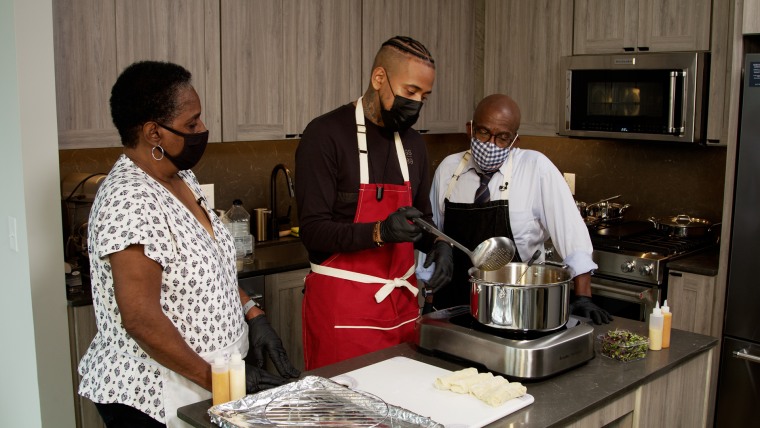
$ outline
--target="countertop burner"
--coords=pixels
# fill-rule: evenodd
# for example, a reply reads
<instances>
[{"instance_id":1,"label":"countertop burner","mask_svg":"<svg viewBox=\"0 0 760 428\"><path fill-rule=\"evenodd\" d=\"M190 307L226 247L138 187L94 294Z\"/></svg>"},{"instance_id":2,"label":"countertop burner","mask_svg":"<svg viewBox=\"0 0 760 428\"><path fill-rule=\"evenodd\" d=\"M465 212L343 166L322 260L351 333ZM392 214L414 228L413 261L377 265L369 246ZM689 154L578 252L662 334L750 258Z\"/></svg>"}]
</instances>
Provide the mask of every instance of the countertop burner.
<instances>
[{"instance_id":1,"label":"countertop burner","mask_svg":"<svg viewBox=\"0 0 760 428\"><path fill-rule=\"evenodd\" d=\"M509 340L533 340L568 329L565 324L556 330L545 332L540 331L518 330L497 328L488 326L479 322L476 318L472 316L469 310L467 312L452 316L448 321L459 326L488 334Z\"/></svg>"},{"instance_id":2,"label":"countertop burner","mask_svg":"<svg viewBox=\"0 0 760 428\"><path fill-rule=\"evenodd\" d=\"M585 322L572 316L566 325L554 331L548 332L526 332L492 328L479 323L470 313L470 306L458 306L424 315L416 322L417 344L420 348L430 351L439 352L483 365L489 370L517 379L537 379L549 377L574 367L594 358L593 341L593 328Z\"/></svg>"}]
</instances>

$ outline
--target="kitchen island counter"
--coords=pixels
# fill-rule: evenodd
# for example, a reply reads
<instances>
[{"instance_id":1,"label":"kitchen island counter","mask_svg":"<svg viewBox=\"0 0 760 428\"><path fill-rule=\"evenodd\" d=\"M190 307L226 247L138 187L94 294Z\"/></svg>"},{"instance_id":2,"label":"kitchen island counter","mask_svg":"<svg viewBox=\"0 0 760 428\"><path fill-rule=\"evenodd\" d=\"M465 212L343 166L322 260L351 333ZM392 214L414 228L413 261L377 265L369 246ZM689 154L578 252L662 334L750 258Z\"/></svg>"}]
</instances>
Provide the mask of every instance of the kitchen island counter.
<instances>
[{"instance_id":1,"label":"kitchen island counter","mask_svg":"<svg viewBox=\"0 0 760 428\"><path fill-rule=\"evenodd\" d=\"M705 420L709 374L717 338L673 329L670 349L649 351L645 359L624 363L606 358L599 353L598 342L595 343L595 358L578 367L543 380L523 382L535 400L533 404L489 425L493 427L517 426L530 427L564 426L576 423L580 426L601 426L615 420L636 418L642 426L647 426L647 419L662 421L673 418L692 427L681 415L663 414L663 408L656 403L667 404L670 397L689 398L700 407L668 406L672 411L679 407L697 421ZM397 356L402 356L451 370L458 370L469 365L465 362L452 360L422 352L413 344L402 344L305 373L329 378ZM199 428L213 427L206 412L212 403L208 400L180 408L178 412L182 419ZM647 326L641 322L618 318L608 325L595 326L595 336L616 328L623 328L647 336ZM617 405L627 399L637 409L628 411L625 405Z\"/></svg>"}]
</instances>

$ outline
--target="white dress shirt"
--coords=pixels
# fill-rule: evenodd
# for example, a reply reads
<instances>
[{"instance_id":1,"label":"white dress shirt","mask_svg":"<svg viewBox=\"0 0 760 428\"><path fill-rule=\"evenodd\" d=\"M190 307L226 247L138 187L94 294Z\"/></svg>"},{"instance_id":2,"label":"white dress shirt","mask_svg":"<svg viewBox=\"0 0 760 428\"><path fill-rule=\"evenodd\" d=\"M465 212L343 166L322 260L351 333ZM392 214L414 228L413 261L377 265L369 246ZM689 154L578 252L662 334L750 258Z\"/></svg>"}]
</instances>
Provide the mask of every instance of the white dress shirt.
<instances>
[{"instance_id":1,"label":"white dress shirt","mask_svg":"<svg viewBox=\"0 0 760 428\"><path fill-rule=\"evenodd\" d=\"M592 260L593 249L587 228L576 207L574 199L560 172L546 156L536 151L513 148L510 155L513 159L513 171L509 186L509 217L515 243L522 260L527 261L538 248L543 252L539 260L543 260L544 242L550 237L556 250L570 269L573 277L593 270L598 267ZM444 199L449 183L464 153L460 152L446 157L436 170L430 194L434 221L442 231L445 223ZM474 161L471 157L453 189L448 201L456 203L472 203L480 181ZM499 200L500 188L505 185L506 161L493 176L489 184L489 190L493 200ZM427 280L432 274L432 266L426 270L421 266L426 256L421 253L418 265L417 274L420 279Z\"/></svg>"}]
</instances>

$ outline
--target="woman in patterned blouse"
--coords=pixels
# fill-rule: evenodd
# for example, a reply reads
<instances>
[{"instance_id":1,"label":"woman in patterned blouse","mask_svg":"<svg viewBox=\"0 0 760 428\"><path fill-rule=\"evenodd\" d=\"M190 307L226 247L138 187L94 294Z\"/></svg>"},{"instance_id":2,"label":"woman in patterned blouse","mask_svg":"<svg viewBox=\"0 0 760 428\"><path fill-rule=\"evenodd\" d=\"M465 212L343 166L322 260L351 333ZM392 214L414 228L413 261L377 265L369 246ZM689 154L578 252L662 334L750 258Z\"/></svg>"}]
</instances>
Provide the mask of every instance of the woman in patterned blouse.
<instances>
[{"instance_id":1,"label":"woman in patterned blouse","mask_svg":"<svg viewBox=\"0 0 760 428\"><path fill-rule=\"evenodd\" d=\"M229 233L207 204L191 168L199 161L206 147L209 133L202 121L200 99L190 83L190 73L182 67L171 63L147 61L132 64L120 75L112 89L110 102L113 121L120 134L124 151L101 186L90 213L88 247L91 264L92 289L98 332L78 367L82 378L78 393L94 401L108 427L181 426L176 413L178 407L211 398L211 360L227 356L236 351L246 356L247 392L283 384L287 378L300 376L288 359L281 341L260 309L248 303L250 299L237 285L234 244ZM262 370L264 355L271 357L282 378Z\"/></svg>"}]
</instances>

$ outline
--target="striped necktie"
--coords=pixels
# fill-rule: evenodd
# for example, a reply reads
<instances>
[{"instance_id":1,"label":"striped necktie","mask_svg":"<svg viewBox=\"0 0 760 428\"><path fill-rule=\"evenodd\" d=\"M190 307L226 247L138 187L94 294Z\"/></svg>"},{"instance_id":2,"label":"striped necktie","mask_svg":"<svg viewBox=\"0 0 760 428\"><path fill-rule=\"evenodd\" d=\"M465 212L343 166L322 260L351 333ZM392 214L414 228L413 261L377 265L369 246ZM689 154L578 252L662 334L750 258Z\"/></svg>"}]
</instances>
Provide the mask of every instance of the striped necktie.
<instances>
[{"instance_id":1,"label":"striped necktie","mask_svg":"<svg viewBox=\"0 0 760 428\"><path fill-rule=\"evenodd\" d=\"M488 185L494 173L492 172L490 173L478 173L480 180L480 185L475 194L474 203L479 204L485 203L490 201L490 193L488 187Z\"/></svg>"}]
</instances>

